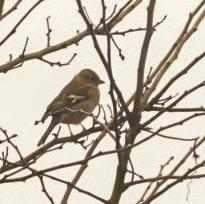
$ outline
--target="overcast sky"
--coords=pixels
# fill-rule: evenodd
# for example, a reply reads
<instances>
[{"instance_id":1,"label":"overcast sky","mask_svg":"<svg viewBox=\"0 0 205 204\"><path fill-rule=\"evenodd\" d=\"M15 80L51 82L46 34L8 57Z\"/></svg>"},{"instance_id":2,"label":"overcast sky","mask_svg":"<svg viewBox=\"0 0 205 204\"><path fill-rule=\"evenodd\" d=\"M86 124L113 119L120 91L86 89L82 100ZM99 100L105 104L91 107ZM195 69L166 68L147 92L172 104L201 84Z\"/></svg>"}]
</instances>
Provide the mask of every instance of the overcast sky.
<instances>
[{"instance_id":1,"label":"overcast sky","mask_svg":"<svg viewBox=\"0 0 205 204\"><path fill-rule=\"evenodd\" d=\"M1 95L0 106L0 126L7 130L10 135L15 133L19 136L15 140L24 155L31 153L36 147L37 142L49 124L49 120L43 125L34 126L34 121L40 119L46 108L50 102L77 72L84 68L92 68L108 83L100 87L102 93L100 103L106 106L110 101L108 93L109 83L105 72L91 41L90 37L87 37L80 42L79 46L74 45L66 49L44 57L53 61L67 62L75 52L77 56L69 66L61 67L51 67L47 64L37 60L27 61L21 68L10 71L6 74L0 74L0 91ZM50 16L50 24L52 29L51 40L52 45L59 43L75 35L77 30L83 31L86 27L77 10L76 2L64 0L45 0L22 24L14 35L0 48L0 64L7 62L11 53L15 59L22 51L27 37L29 37L27 52L38 51L46 46L46 17ZM146 67L156 66L177 37L189 14L198 4L200 0L171 0L157 0L154 21L158 22L167 14L167 20L158 27L152 39ZM127 100L135 89L136 79L136 72L142 40L145 32L137 32L124 36L115 37L125 56L125 61L120 60L117 50L113 48L113 68L117 83ZM132 152L133 160L138 173L148 177L155 176L159 169L161 164L165 163L172 155L178 160L191 147L191 143L172 142L161 139L155 139ZM77 185L102 197L109 198L114 180L114 174L117 162L116 157L112 155L103 157L89 163L89 166ZM22 183L14 183L1 185L0 192L0 204L19 204L34 203L45 204L50 203L42 192L39 180L35 178ZM164 78L160 85L161 87L170 76L203 51L205 46L205 23L203 22L184 48L179 57L179 61L174 64L172 68ZM41 159L34 167L39 168L45 168L57 164L75 161L83 158L85 151L80 145L67 144L63 150L58 152L53 152ZM146 22L146 9L148 1L144 0L142 4L123 20L114 30L125 30L131 28L144 27ZM178 185L153 202L153 204L172 204L176 203L187 204L186 198L188 181ZM204 61L201 61L191 73L170 89L170 93L179 92L204 79L205 74L204 67ZM0 39L2 39L23 14L34 4L37 0L24 1L17 10L0 24ZM201 117L185 128L181 127L177 128L171 132L166 132L177 136L189 137L204 136L204 121ZM200 204L205 202L205 180L201 179L200 181L195 180L190 186L189 204ZM83 3L86 7L92 21L97 24L101 16L101 1L84 0ZM49 191L55 201L59 203L65 190L65 186L49 180L45 180ZM120 204L134 204L138 195L145 187L140 185L132 188L122 197ZM69 204L98 204L99 202L74 190ZM196 105L200 106L204 104L204 90L180 104L188 107ZM74 177L77 167L57 171L52 174L67 180ZM105 151L115 148L115 143L107 136L95 151ZM156 128L167 122L171 122L176 118L172 114L154 123ZM107 1L108 12L112 12L113 7L117 2L120 7L126 0L116 1ZM103 37L99 37L100 43L105 52L106 42ZM15 1L6 0L5 9L9 8ZM72 127L73 132L80 132L81 127ZM67 126L63 127L62 133L68 134ZM85 126L90 124L90 119L83 122ZM205 156L205 151L200 149L201 157ZM11 152L11 159L17 157ZM194 163L191 160L186 167ZM1 152L6 146L1 146Z\"/></svg>"}]
</instances>

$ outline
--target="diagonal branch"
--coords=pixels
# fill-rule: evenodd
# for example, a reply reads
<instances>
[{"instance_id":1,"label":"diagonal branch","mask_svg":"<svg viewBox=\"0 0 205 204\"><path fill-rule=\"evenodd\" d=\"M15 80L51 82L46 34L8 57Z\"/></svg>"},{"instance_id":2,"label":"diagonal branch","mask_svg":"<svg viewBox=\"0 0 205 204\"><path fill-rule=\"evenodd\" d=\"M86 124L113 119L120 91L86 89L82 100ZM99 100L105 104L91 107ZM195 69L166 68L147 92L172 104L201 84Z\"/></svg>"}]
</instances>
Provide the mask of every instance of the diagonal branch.
<instances>
[{"instance_id":1,"label":"diagonal branch","mask_svg":"<svg viewBox=\"0 0 205 204\"><path fill-rule=\"evenodd\" d=\"M154 80L152 84L148 90L145 94L143 98L143 104L146 104L149 99L151 95L156 89L161 79L165 73L177 58L186 42L188 41L193 34L194 33L196 32L198 27L205 17L205 9L204 9L193 24L191 28L189 29L188 29L193 18L196 13L191 13L186 25L184 29L177 40L173 46L170 50L168 57L164 63L164 61L160 62L160 63L153 74L149 78L152 78L156 72L156 74ZM204 0L202 6L205 4L205 2ZM149 82L150 79L148 79ZM156 71L157 69L157 73Z\"/></svg>"},{"instance_id":2,"label":"diagonal branch","mask_svg":"<svg viewBox=\"0 0 205 204\"><path fill-rule=\"evenodd\" d=\"M15 4L7 11L1 15L0 20L0 21L6 17L10 14L15 10L16 10L19 5L23 0L17 0ZM3 2L4 0L1 1Z\"/></svg>"},{"instance_id":3,"label":"diagonal branch","mask_svg":"<svg viewBox=\"0 0 205 204\"><path fill-rule=\"evenodd\" d=\"M167 83L160 91L149 103L150 106L151 104L151 106L156 103L163 94L167 91L169 87L181 77L185 74L187 74L188 71L196 64L202 59L205 57L205 52L202 53L189 63L183 70L178 73L167 82Z\"/></svg>"},{"instance_id":4,"label":"diagonal branch","mask_svg":"<svg viewBox=\"0 0 205 204\"><path fill-rule=\"evenodd\" d=\"M0 46L6 42L11 36L12 35L16 32L16 30L22 23L27 17L38 5L44 1L46 0L40 0L34 4L25 14L12 29L0 42Z\"/></svg>"}]
</instances>

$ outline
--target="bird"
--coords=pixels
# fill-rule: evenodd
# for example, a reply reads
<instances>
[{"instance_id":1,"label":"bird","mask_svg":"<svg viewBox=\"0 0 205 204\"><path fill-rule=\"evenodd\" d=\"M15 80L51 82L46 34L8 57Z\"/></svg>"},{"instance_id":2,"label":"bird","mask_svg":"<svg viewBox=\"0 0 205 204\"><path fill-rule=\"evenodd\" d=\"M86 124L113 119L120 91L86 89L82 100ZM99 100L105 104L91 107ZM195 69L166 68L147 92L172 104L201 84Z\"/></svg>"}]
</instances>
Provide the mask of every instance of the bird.
<instances>
[{"instance_id":1,"label":"bird","mask_svg":"<svg viewBox=\"0 0 205 204\"><path fill-rule=\"evenodd\" d=\"M79 73L75 75L71 81L67 84L48 106L40 121L43 123L49 116L53 116L50 124L39 141L37 145L39 146L44 144L47 138L54 128L56 126L61 123L69 125L72 124L78 125L89 115L79 111L82 111L86 112L91 113L95 108L98 104L100 99L100 93L98 85L105 83L92 69L82 69ZM65 111L68 109L72 110L74 111Z\"/></svg>"}]
</instances>

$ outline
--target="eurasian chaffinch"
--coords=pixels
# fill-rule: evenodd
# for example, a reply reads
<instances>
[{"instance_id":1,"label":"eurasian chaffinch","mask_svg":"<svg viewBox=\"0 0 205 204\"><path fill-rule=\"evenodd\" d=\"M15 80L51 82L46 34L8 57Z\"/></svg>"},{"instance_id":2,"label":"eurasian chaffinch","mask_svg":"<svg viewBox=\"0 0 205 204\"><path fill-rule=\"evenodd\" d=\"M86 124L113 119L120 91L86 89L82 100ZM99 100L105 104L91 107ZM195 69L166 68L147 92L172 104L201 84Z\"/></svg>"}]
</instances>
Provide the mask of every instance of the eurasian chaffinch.
<instances>
[{"instance_id":1,"label":"eurasian chaffinch","mask_svg":"<svg viewBox=\"0 0 205 204\"><path fill-rule=\"evenodd\" d=\"M59 94L48 106L46 111L42 117L41 122L44 122L49 116L53 116L51 122L49 126L39 141L37 146L39 146L45 143L45 141L55 126L61 123L68 124L79 124L88 116L79 111L81 110L91 113L95 108L99 102L100 96L98 85L104 83L95 72L90 69L84 69L74 76L74 77L62 90ZM66 108L73 110L80 110L77 112L65 111Z\"/></svg>"}]
</instances>

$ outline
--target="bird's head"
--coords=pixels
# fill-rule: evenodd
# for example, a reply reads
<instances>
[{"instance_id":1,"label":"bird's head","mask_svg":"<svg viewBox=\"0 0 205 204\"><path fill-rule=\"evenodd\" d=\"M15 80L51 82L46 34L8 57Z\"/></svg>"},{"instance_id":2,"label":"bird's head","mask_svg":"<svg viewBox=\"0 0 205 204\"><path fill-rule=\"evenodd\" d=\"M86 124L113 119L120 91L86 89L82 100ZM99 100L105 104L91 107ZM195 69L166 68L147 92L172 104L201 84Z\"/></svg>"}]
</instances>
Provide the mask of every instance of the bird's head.
<instances>
[{"instance_id":1,"label":"bird's head","mask_svg":"<svg viewBox=\"0 0 205 204\"><path fill-rule=\"evenodd\" d=\"M106 82L104 82L104 81L100 79L100 78L93 70L89 69L82 69L84 70L80 71L80 73L76 76L78 80L84 83L86 83L94 85L98 85Z\"/></svg>"}]
</instances>

